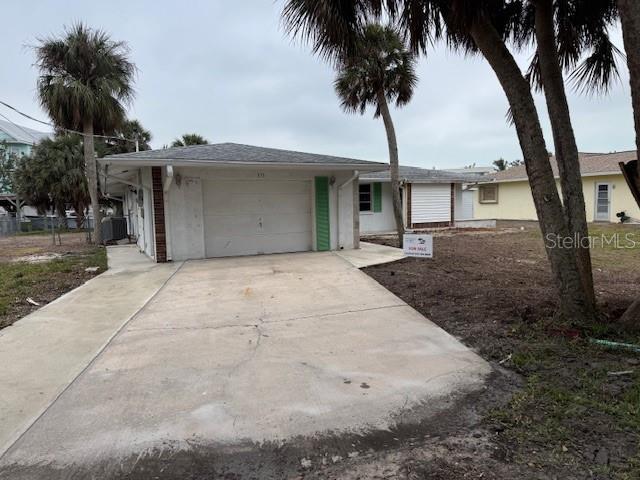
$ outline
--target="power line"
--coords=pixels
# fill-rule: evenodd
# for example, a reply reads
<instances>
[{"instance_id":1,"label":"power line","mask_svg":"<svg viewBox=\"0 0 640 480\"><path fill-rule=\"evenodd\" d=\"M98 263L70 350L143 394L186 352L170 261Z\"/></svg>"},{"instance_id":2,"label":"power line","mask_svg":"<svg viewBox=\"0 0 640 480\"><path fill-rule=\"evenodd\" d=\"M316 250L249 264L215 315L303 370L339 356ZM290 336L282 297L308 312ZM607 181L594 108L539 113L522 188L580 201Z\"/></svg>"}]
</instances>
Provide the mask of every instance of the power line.
<instances>
[{"instance_id":1,"label":"power line","mask_svg":"<svg viewBox=\"0 0 640 480\"><path fill-rule=\"evenodd\" d=\"M34 146L36 140L37 142L37 138L32 134L26 130L21 126L15 123L10 119L6 116L4 114L0 113L1 118L2 117L8 122L25 133L25 134L30 137L34 140Z\"/></svg>"},{"instance_id":2,"label":"power line","mask_svg":"<svg viewBox=\"0 0 640 480\"><path fill-rule=\"evenodd\" d=\"M66 132L80 135L84 137L89 135L83 132L70 129L62 127L57 127L52 124L35 118L23 112L1 100L0 99L0 104L14 111L20 115L31 120L50 127L56 129L62 130ZM93 134L91 136L99 138L111 139L128 141L136 144L139 140L113 136ZM16 124L7 119L11 123L17 126Z\"/></svg>"}]
</instances>

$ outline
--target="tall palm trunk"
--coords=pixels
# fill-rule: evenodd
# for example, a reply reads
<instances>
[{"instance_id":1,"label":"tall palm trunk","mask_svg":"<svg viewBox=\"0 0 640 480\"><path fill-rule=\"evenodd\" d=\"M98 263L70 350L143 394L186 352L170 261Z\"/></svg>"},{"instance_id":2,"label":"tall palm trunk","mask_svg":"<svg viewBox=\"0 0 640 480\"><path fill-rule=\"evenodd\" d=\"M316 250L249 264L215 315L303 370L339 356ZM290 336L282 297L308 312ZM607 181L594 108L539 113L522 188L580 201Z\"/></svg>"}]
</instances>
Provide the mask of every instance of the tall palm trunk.
<instances>
[{"instance_id":1,"label":"tall palm trunk","mask_svg":"<svg viewBox=\"0 0 640 480\"><path fill-rule=\"evenodd\" d=\"M83 126L84 139L83 140L83 146L85 161L85 166L89 193L91 200L91 204L93 212L94 230L94 241L97 245L102 244L101 215L99 202L98 189L97 164L94 154L93 119L85 119Z\"/></svg>"},{"instance_id":2,"label":"tall palm trunk","mask_svg":"<svg viewBox=\"0 0 640 480\"><path fill-rule=\"evenodd\" d=\"M588 244L588 229L578 150L567 100L563 75L559 59L555 35L553 4L553 0L537 0L535 7L535 28L541 77L552 130L559 173L566 221L573 238L585 241L578 241L574 248L585 294L589 302L587 306L595 311L595 298L590 251Z\"/></svg>"},{"instance_id":3,"label":"tall palm trunk","mask_svg":"<svg viewBox=\"0 0 640 480\"><path fill-rule=\"evenodd\" d=\"M580 322L591 318L592 310L586 307L589 302L583 288L575 254L572 250L554 247L551 241L557 236L565 238L569 236L569 231L551 167L545 142L538 115L529 85L509 50L493 25L485 17L478 17L471 26L471 34L477 46L492 67L509 101L520 144L523 154L532 194L552 271L559 292L560 314L565 319Z\"/></svg>"},{"instance_id":4,"label":"tall palm trunk","mask_svg":"<svg viewBox=\"0 0 640 480\"><path fill-rule=\"evenodd\" d=\"M390 182L392 193L392 198L393 210L399 242L400 249L403 247L404 223L403 218L402 205L400 195L399 172L399 161L396 135L395 130L388 106L388 103L383 91L378 92L378 105L385 127L387 137L389 154L390 168Z\"/></svg>"},{"instance_id":5,"label":"tall palm trunk","mask_svg":"<svg viewBox=\"0 0 640 480\"><path fill-rule=\"evenodd\" d=\"M623 38L630 75L630 84L636 136L636 144L639 162L640 160L640 3L636 0L617 0L622 28ZM636 172L640 177L640 168Z\"/></svg>"},{"instance_id":6,"label":"tall palm trunk","mask_svg":"<svg viewBox=\"0 0 640 480\"><path fill-rule=\"evenodd\" d=\"M636 169L636 178L630 179L635 182L636 188L640 189L640 3L636 0L617 0L622 28L623 38L630 78L631 93L636 137L637 158ZM640 297L627 309L621 318L621 322L628 327L640 328Z\"/></svg>"}]
</instances>

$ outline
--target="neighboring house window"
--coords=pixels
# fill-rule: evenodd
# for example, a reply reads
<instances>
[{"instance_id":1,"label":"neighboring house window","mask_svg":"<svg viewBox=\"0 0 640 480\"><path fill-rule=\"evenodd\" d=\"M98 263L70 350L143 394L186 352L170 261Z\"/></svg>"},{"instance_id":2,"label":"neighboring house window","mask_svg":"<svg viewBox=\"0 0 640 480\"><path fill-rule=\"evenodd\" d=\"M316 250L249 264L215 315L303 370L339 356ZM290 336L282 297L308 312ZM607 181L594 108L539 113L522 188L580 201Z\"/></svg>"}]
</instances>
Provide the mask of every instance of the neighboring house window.
<instances>
[{"instance_id":1,"label":"neighboring house window","mask_svg":"<svg viewBox=\"0 0 640 480\"><path fill-rule=\"evenodd\" d=\"M360 212L372 212L372 184L359 184L359 208Z\"/></svg>"},{"instance_id":2,"label":"neighboring house window","mask_svg":"<svg viewBox=\"0 0 640 480\"><path fill-rule=\"evenodd\" d=\"M498 185L481 185L479 188L479 203L498 203Z\"/></svg>"},{"instance_id":3,"label":"neighboring house window","mask_svg":"<svg viewBox=\"0 0 640 480\"><path fill-rule=\"evenodd\" d=\"M375 182L370 184L359 184L359 208L360 212L371 212L378 213L382 211L382 184L379 182Z\"/></svg>"}]
</instances>

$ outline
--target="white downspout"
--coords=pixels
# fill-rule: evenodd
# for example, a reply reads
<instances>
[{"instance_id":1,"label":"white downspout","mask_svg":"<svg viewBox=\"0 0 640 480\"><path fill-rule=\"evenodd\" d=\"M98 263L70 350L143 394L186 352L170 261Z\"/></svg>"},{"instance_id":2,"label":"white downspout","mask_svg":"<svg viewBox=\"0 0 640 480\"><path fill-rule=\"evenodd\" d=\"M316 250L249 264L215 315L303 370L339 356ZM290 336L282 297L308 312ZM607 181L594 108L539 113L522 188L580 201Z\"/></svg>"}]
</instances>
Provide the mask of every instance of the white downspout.
<instances>
[{"instance_id":1,"label":"white downspout","mask_svg":"<svg viewBox=\"0 0 640 480\"><path fill-rule=\"evenodd\" d=\"M172 261L172 256L171 221L169 197L168 195L174 176L174 169L172 165L166 165L166 173L163 185L163 194L165 221L165 238L167 254L167 261Z\"/></svg>"},{"instance_id":2,"label":"white downspout","mask_svg":"<svg viewBox=\"0 0 640 480\"><path fill-rule=\"evenodd\" d=\"M174 170L172 165L167 165L166 168L166 174L163 186L163 192L166 193L169 191L174 175Z\"/></svg>"},{"instance_id":3,"label":"white downspout","mask_svg":"<svg viewBox=\"0 0 640 480\"><path fill-rule=\"evenodd\" d=\"M337 206L337 243L338 251L342 249L340 238L340 192L342 188L351 183L359 177L359 171L354 169L353 175L348 179L344 182L338 186L336 208ZM357 207L354 204L353 208Z\"/></svg>"}]
</instances>

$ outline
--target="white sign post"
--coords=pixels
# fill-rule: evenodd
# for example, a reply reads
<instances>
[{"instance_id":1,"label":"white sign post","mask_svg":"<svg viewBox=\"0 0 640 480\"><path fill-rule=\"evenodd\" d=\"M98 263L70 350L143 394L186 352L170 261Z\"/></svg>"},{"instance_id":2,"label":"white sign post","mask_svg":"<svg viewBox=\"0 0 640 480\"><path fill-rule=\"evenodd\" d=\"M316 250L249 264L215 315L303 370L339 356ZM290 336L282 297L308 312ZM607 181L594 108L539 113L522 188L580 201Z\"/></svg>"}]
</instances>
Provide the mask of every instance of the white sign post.
<instances>
[{"instance_id":1,"label":"white sign post","mask_svg":"<svg viewBox=\"0 0 640 480\"><path fill-rule=\"evenodd\" d=\"M403 238L403 251L405 255L413 257L433 258L433 239L431 235L423 234L405 234Z\"/></svg>"}]
</instances>

